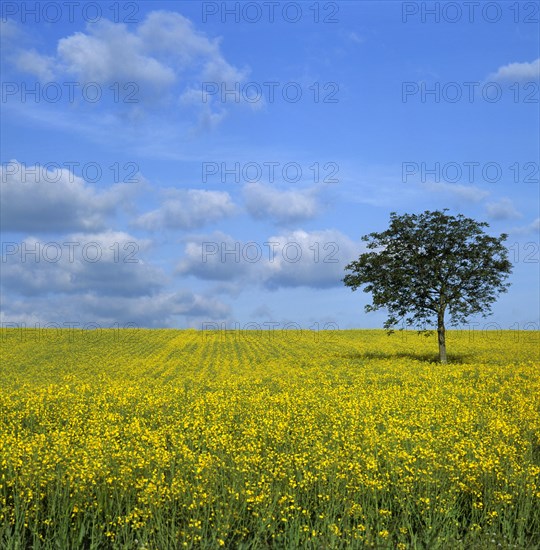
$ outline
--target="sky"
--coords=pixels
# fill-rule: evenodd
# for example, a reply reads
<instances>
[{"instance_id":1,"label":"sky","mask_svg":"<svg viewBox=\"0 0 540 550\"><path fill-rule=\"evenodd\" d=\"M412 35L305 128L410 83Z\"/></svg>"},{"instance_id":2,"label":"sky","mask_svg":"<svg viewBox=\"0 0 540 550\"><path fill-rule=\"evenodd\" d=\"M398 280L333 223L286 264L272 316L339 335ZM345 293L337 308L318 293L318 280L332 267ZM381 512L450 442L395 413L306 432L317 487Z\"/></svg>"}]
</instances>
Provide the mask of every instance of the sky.
<instances>
[{"instance_id":1,"label":"sky","mask_svg":"<svg viewBox=\"0 0 540 550\"><path fill-rule=\"evenodd\" d=\"M344 267L366 249L361 235L387 228L391 212L413 213L444 208L489 224L488 234L507 233L513 270L509 292L500 296L488 318L470 318L467 330L540 328L539 43L538 4L533 2L167 2L4 2L2 6L1 241L2 326L85 327L259 328L316 330L383 327L386 311L364 313L371 296L343 286Z\"/></svg>"}]
</instances>

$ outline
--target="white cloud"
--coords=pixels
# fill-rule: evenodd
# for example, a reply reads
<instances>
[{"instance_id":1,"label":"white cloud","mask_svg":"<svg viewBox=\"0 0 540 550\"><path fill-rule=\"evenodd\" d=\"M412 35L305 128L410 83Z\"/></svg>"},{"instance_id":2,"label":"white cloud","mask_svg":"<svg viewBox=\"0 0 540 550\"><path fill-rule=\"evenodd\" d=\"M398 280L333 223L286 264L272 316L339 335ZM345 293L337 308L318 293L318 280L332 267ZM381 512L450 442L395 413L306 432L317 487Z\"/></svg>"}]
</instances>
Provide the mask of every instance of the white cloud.
<instances>
[{"instance_id":1,"label":"white cloud","mask_svg":"<svg viewBox=\"0 0 540 550\"><path fill-rule=\"evenodd\" d=\"M531 223L525 226L515 227L510 230L509 233L516 236L523 235L527 235L533 233L538 237L540 237L540 216L539 218L534 219Z\"/></svg>"},{"instance_id":2,"label":"white cloud","mask_svg":"<svg viewBox=\"0 0 540 550\"><path fill-rule=\"evenodd\" d=\"M32 39L32 35L23 26L12 19L0 17L0 57L14 63L14 55L20 51L21 46L31 43ZM5 70L4 65L1 70Z\"/></svg>"},{"instance_id":3,"label":"white cloud","mask_svg":"<svg viewBox=\"0 0 540 550\"><path fill-rule=\"evenodd\" d=\"M191 189L187 190L179 189L168 189L162 192L165 198L159 208L142 215L136 220L135 225L148 230L171 229L194 229L218 221L235 213L236 209L230 195L226 192Z\"/></svg>"},{"instance_id":4,"label":"white cloud","mask_svg":"<svg viewBox=\"0 0 540 550\"><path fill-rule=\"evenodd\" d=\"M487 214L491 219L498 220L502 220L517 219L522 217L522 215L515 207L512 201L508 198L503 198L496 202L491 202L486 205Z\"/></svg>"},{"instance_id":5,"label":"white cloud","mask_svg":"<svg viewBox=\"0 0 540 550\"><path fill-rule=\"evenodd\" d=\"M138 239L126 233L108 231L94 234L71 234L57 241L45 241L30 237L19 243L3 243L1 291L3 298L1 321L8 323L56 323L60 325L97 323L101 327L131 324L140 327L165 327L186 324L193 326L202 321L222 319L228 315L230 308L218 299L197 294L187 290L171 290L167 287L170 282L162 270L144 260L144 256L151 248L151 241Z\"/></svg>"},{"instance_id":6,"label":"white cloud","mask_svg":"<svg viewBox=\"0 0 540 550\"><path fill-rule=\"evenodd\" d=\"M73 296L58 297L53 300L49 297L24 298L24 300L12 299L4 301L0 319L3 324L14 323L25 323L29 326L34 326L37 322L41 327L52 324L61 328L70 326L80 328L91 325L97 328L133 327L138 328L161 328L189 326L200 328L203 322L212 321L222 321L230 315L230 307L219 300L183 290L174 292L163 292L149 296L136 297L118 296L104 298L100 295L91 293ZM129 339L130 335L126 333L119 333L119 337ZM100 337L98 332L95 337Z\"/></svg>"},{"instance_id":7,"label":"white cloud","mask_svg":"<svg viewBox=\"0 0 540 550\"><path fill-rule=\"evenodd\" d=\"M15 54L15 63L21 71L35 75L41 82L48 82L54 80L55 61L53 57L42 55L32 48L31 50L19 51Z\"/></svg>"},{"instance_id":8,"label":"white cloud","mask_svg":"<svg viewBox=\"0 0 540 550\"><path fill-rule=\"evenodd\" d=\"M515 62L499 67L496 73L491 77L497 80L519 80L536 79L540 78L540 58L539 58L531 62Z\"/></svg>"},{"instance_id":9,"label":"white cloud","mask_svg":"<svg viewBox=\"0 0 540 550\"><path fill-rule=\"evenodd\" d=\"M249 275L253 270L251 263L243 258L242 253L243 243L224 233L218 231L208 235L193 236L186 240L184 256L177 266L177 273L185 275L191 275L204 280L223 281L237 281ZM264 245L260 245L262 250Z\"/></svg>"},{"instance_id":10,"label":"white cloud","mask_svg":"<svg viewBox=\"0 0 540 550\"><path fill-rule=\"evenodd\" d=\"M174 70L146 53L146 43L137 35L129 32L125 25L112 23L104 20L96 24L88 27L88 34L80 32L59 40L57 49L58 65L67 72L76 75L83 80L105 84L115 81L123 82L132 81L140 85L143 83L159 89L169 86L175 81L175 75Z\"/></svg>"},{"instance_id":11,"label":"white cloud","mask_svg":"<svg viewBox=\"0 0 540 550\"><path fill-rule=\"evenodd\" d=\"M237 283L243 288L250 286L263 286L271 289L303 286L315 288L325 288L340 285L345 265L358 256L361 247L339 231L330 229L310 232L299 230L279 234L260 241L239 241L228 235L222 233L193 237L187 241L183 257L177 268L177 274L190 275L205 280Z\"/></svg>"},{"instance_id":12,"label":"white cloud","mask_svg":"<svg viewBox=\"0 0 540 550\"><path fill-rule=\"evenodd\" d=\"M124 203L134 188L124 184L115 184L105 191L98 191L68 169L62 168L48 170L40 165L28 166L13 160L0 167L0 203L1 227L3 231L45 232L62 231L96 231L104 228L106 217L112 215L119 206Z\"/></svg>"},{"instance_id":13,"label":"white cloud","mask_svg":"<svg viewBox=\"0 0 540 550\"><path fill-rule=\"evenodd\" d=\"M219 40L208 38L204 33L197 31L191 21L179 13L164 11L155 11L150 13L133 31L124 24L116 24L104 19L87 26L86 32L77 32L58 41L55 56L45 56L34 50L19 50L13 57L16 67L21 71L33 74L41 80L51 80L52 76L75 75L82 83L95 82L104 86L114 82L123 83L134 83L139 87L136 99L157 98L156 92L172 91L174 85L182 87L177 93L178 97L183 97L191 104L198 102L201 108L208 108L208 102L203 104L200 85L201 80L228 83L243 82L247 73L230 64L221 53ZM194 89L199 94L191 94Z\"/></svg>"},{"instance_id":14,"label":"white cloud","mask_svg":"<svg viewBox=\"0 0 540 550\"><path fill-rule=\"evenodd\" d=\"M207 320L221 319L229 313L230 308L221 301L184 290L173 292L161 292L155 295L132 298L116 298L109 304L95 295L83 297L81 301L84 306L84 311L93 317L111 322L120 321L134 323L139 326L161 327L174 326L177 317L200 318Z\"/></svg>"},{"instance_id":15,"label":"white cloud","mask_svg":"<svg viewBox=\"0 0 540 550\"><path fill-rule=\"evenodd\" d=\"M178 63L183 66L188 65L197 59L220 58L219 40L207 38L204 33L197 31L191 21L179 13L160 10L162 11L151 11L137 29L137 34L145 44L148 51L173 54Z\"/></svg>"},{"instance_id":16,"label":"white cloud","mask_svg":"<svg viewBox=\"0 0 540 550\"><path fill-rule=\"evenodd\" d=\"M301 230L298 230L278 235L272 236L267 241L278 243L273 261L265 265L264 282L265 286L272 288L305 286L315 288L326 288L340 285L343 277L345 265L356 258L360 252L360 246L356 244L345 235L335 230L324 230L308 232Z\"/></svg>"},{"instance_id":17,"label":"white cloud","mask_svg":"<svg viewBox=\"0 0 540 550\"><path fill-rule=\"evenodd\" d=\"M317 190L313 188L305 190L288 190L284 191L255 183L245 185L244 192L245 203L248 211L255 219L270 219L276 222L286 224L314 218L317 214L319 210L319 206L317 198Z\"/></svg>"},{"instance_id":18,"label":"white cloud","mask_svg":"<svg viewBox=\"0 0 540 550\"><path fill-rule=\"evenodd\" d=\"M162 150L177 139L191 140L195 135L211 131L225 119L231 107L243 106L255 110L262 107L262 102L254 104L230 95L224 98L218 93L202 94L201 82L209 82L214 90L222 88L231 89L244 83L249 71L234 65L223 54L220 39L199 31L189 19L174 11L155 11L150 13L137 25L116 24L104 19L87 26L84 30L59 38L52 51L30 48L36 41L34 36L27 40L18 26L9 22L4 25L8 37L2 37L10 49L4 56L7 67L32 75L41 82L74 82L72 90L62 87L63 93L58 102L41 101L35 105L25 104L12 97L7 107L16 114L40 123L68 129L99 142L110 141L113 147L125 147L134 141L145 154L150 150ZM88 100L83 86L91 81L101 87L101 102ZM123 139L110 139L123 131Z\"/></svg>"},{"instance_id":19,"label":"white cloud","mask_svg":"<svg viewBox=\"0 0 540 550\"><path fill-rule=\"evenodd\" d=\"M472 202L479 202L490 194L488 191L485 191L475 186L470 185L442 183L443 182L429 182L422 185L428 191L439 193L443 193L461 199Z\"/></svg>"},{"instance_id":20,"label":"white cloud","mask_svg":"<svg viewBox=\"0 0 540 550\"><path fill-rule=\"evenodd\" d=\"M104 296L130 296L151 294L163 286L166 279L163 273L143 260L142 254L150 245L149 241L138 239L123 232L106 231L102 233L88 234L70 234L61 239L45 240L29 237L20 242L3 243L2 266L2 285L11 292L21 295L30 296L56 294L72 294L94 292Z\"/></svg>"},{"instance_id":21,"label":"white cloud","mask_svg":"<svg viewBox=\"0 0 540 550\"><path fill-rule=\"evenodd\" d=\"M22 35L22 31L16 24L13 20L1 18L0 21L0 36L2 47L3 49L9 46L13 45L13 41L20 39Z\"/></svg>"}]
</instances>

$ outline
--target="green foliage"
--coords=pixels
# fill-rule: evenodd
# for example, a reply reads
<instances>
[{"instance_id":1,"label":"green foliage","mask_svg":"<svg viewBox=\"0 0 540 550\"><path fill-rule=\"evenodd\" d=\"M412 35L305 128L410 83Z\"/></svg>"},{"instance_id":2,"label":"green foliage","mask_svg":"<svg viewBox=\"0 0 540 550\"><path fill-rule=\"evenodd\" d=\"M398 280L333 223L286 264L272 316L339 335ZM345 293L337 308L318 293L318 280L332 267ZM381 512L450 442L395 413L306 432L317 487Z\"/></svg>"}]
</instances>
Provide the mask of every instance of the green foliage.
<instances>
[{"instance_id":1,"label":"green foliage","mask_svg":"<svg viewBox=\"0 0 540 550\"><path fill-rule=\"evenodd\" d=\"M485 317L491 312L491 306L500 292L505 292L509 285L504 282L511 272L511 266L506 249L502 243L507 239L506 233L494 238L483 231L489 225L460 215L456 216L447 215L445 211L426 211L421 214L406 214L399 216L391 212L389 229L380 233L374 232L362 237L370 251L360 255L359 259L348 264L345 269L351 271L342 281L354 291L364 285L363 291L372 293L372 303L364 308L367 312L385 308L390 312L384 326L389 332L400 323L410 327L419 327L421 332L435 319L444 326L444 314L449 313L452 326L465 322L469 316L479 314Z\"/></svg>"}]
</instances>

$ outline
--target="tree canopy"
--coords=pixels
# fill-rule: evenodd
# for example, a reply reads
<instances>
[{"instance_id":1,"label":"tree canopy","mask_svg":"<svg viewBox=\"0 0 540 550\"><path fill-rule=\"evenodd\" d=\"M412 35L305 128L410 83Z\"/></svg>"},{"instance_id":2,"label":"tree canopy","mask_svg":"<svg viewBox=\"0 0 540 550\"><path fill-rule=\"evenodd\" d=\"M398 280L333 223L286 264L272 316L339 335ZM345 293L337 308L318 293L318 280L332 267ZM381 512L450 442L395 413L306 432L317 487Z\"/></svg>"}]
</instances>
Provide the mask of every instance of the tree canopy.
<instances>
[{"instance_id":1,"label":"tree canopy","mask_svg":"<svg viewBox=\"0 0 540 550\"><path fill-rule=\"evenodd\" d=\"M436 322L439 338L440 361L446 362L445 331L445 315L449 316L451 325L464 324L471 315L488 316L499 293L507 291L509 284L504 282L511 272L512 265L508 259L508 253L503 243L507 237L506 233L494 238L482 230L490 226L485 222L479 222L461 215L453 216L444 211L426 211L420 214L391 214L389 228L381 233L374 232L362 237L367 243L368 251L344 268L350 272L342 281L354 291L363 286L363 290L372 294L372 303L364 308L368 312L386 308L389 314L384 326L390 332L401 323L401 328L416 327L420 332L428 330L427 326Z\"/></svg>"}]
</instances>

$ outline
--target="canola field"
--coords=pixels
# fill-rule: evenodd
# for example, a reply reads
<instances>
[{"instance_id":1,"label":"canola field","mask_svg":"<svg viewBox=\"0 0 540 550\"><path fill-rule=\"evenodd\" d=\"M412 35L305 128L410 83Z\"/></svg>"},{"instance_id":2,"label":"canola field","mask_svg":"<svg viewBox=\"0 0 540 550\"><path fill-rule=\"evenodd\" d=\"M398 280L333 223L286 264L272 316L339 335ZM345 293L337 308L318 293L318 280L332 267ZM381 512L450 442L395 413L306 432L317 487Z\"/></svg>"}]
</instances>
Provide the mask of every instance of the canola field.
<instances>
[{"instance_id":1,"label":"canola field","mask_svg":"<svg viewBox=\"0 0 540 550\"><path fill-rule=\"evenodd\" d=\"M0 383L0 549L44 549L307 548L464 549L468 548L540 548L540 332L448 332L449 365L440 365L436 361L436 335L428 338L409 332L387 336L384 331L337 331L213 332L162 330L32 330L2 329Z\"/></svg>"}]
</instances>

